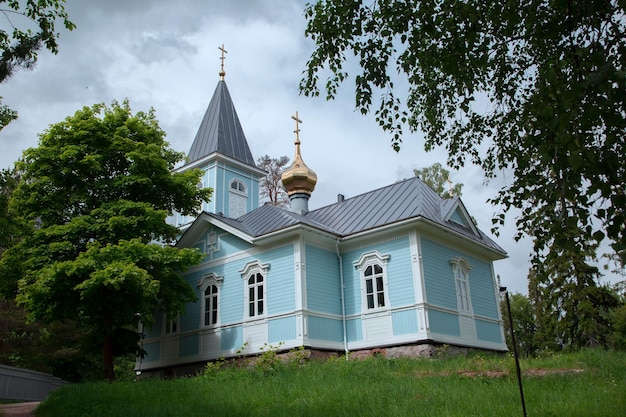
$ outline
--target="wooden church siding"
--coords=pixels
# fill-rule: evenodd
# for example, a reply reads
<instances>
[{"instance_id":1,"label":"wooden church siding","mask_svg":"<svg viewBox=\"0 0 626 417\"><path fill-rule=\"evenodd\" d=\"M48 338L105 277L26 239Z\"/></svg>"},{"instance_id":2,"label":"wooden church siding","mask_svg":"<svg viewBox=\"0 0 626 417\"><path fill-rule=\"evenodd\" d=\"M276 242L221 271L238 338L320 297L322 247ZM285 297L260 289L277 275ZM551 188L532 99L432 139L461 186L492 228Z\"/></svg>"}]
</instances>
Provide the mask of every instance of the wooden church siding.
<instances>
[{"instance_id":1,"label":"wooden church siding","mask_svg":"<svg viewBox=\"0 0 626 417\"><path fill-rule=\"evenodd\" d=\"M392 314L393 334L394 336L418 333L418 327L417 312L413 309L410 310L396 311L395 310Z\"/></svg>"},{"instance_id":2,"label":"wooden church siding","mask_svg":"<svg viewBox=\"0 0 626 417\"><path fill-rule=\"evenodd\" d=\"M245 265L246 261L241 261L237 262L229 263L210 268L207 272L213 272L217 275L223 277L223 282L219 288L218 299L219 297L218 321L222 326L233 323L242 322L244 315L244 282L240 272Z\"/></svg>"},{"instance_id":3,"label":"wooden church siding","mask_svg":"<svg viewBox=\"0 0 626 417\"><path fill-rule=\"evenodd\" d=\"M466 225L466 222L463 216L461 216L458 207L452 214L449 219L461 225Z\"/></svg>"},{"instance_id":4,"label":"wooden church siding","mask_svg":"<svg viewBox=\"0 0 626 417\"><path fill-rule=\"evenodd\" d=\"M201 315L199 307L203 301L203 297L202 294L198 294L198 289L196 285L192 285L196 292L198 298L197 302L193 303L188 303L185 307L185 312L179 315L178 331L181 333L192 331L196 331L200 326L200 315Z\"/></svg>"},{"instance_id":5,"label":"wooden church siding","mask_svg":"<svg viewBox=\"0 0 626 417\"><path fill-rule=\"evenodd\" d=\"M275 346L281 342L287 342L296 339L296 316L290 316L289 317L285 317L269 320L268 325L268 343L269 343Z\"/></svg>"},{"instance_id":6,"label":"wooden church siding","mask_svg":"<svg viewBox=\"0 0 626 417\"><path fill-rule=\"evenodd\" d=\"M461 330L459 324L459 319L458 315L437 310L429 309L428 314L429 323L431 332L450 336L461 337Z\"/></svg>"},{"instance_id":7,"label":"wooden church siding","mask_svg":"<svg viewBox=\"0 0 626 417\"><path fill-rule=\"evenodd\" d=\"M343 328L341 319L334 319L310 315L308 317L308 339L313 340L336 342L343 342Z\"/></svg>"},{"instance_id":8,"label":"wooden church siding","mask_svg":"<svg viewBox=\"0 0 626 417\"><path fill-rule=\"evenodd\" d=\"M390 255L387 267L387 279L389 306L400 306L411 305L415 303L415 299L409 240L407 235L402 237L380 243L370 245L342 254L344 269L345 294L347 315L367 313L363 311L361 274L354 264L365 253L377 251L383 256Z\"/></svg>"},{"instance_id":9,"label":"wooden church siding","mask_svg":"<svg viewBox=\"0 0 626 417\"><path fill-rule=\"evenodd\" d=\"M187 335L179 337L179 356L184 357L189 356L193 356L198 355L199 351L199 336L196 332L196 334Z\"/></svg>"},{"instance_id":10,"label":"wooden church siding","mask_svg":"<svg viewBox=\"0 0 626 417\"><path fill-rule=\"evenodd\" d=\"M160 342L152 342L148 343L144 343L141 347L145 351L145 355L143 359L141 359L141 363L147 363L156 362L160 360L160 346L161 346Z\"/></svg>"},{"instance_id":11,"label":"wooden church siding","mask_svg":"<svg viewBox=\"0 0 626 417\"><path fill-rule=\"evenodd\" d=\"M426 298L429 304L450 309L457 310L457 302L453 271L449 262L453 257L461 255L459 253L429 239L422 237L421 242L425 288L426 292Z\"/></svg>"},{"instance_id":12,"label":"wooden church siding","mask_svg":"<svg viewBox=\"0 0 626 417\"><path fill-rule=\"evenodd\" d=\"M362 321L359 317L354 319L347 319L346 322L347 335L348 343L358 341L362 341L363 339L362 325Z\"/></svg>"},{"instance_id":13,"label":"wooden church siding","mask_svg":"<svg viewBox=\"0 0 626 417\"><path fill-rule=\"evenodd\" d=\"M249 243L244 241L239 238L229 234L218 228L214 228L213 232L216 233L216 237L218 241L215 246L215 249L220 249L213 252L212 259L217 259L245 251L252 247ZM204 238L204 239L208 239L208 232ZM211 249L208 245L207 247L207 251Z\"/></svg>"},{"instance_id":14,"label":"wooden church siding","mask_svg":"<svg viewBox=\"0 0 626 417\"><path fill-rule=\"evenodd\" d=\"M306 245L306 284L307 310L331 314L341 314L341 293L339 273L339 265L337 254L311 245Z\"/></svg>"},{"instance_id":15,"label":"wooden church siding","mask_svg":"<svg viewBox=\"0 0 626 417\"><path fill-rule=\"evenodd\" d=\"M224 170L216 166L215 169L215 185L213 193L211 197L215 204L215 213L225 213L224 207L225 201L225 197L224 193L227 192L227 186L225 182Z\"/></svg>"},{"instance_id":16,"label":"wooden church siding","mask_svg":"<svg viewBox=\"0 0 626 417\"><path fill-rule=\"evenodd\" d=\"M502 339L502 334L500 324L497 322L493 322L476 319L475 321L477 338L478 340L496 343L505 343Z\"/></svg>"},{"instance_id":17,"label":"wooden church siding","mask_svg":"<svg viewBox=\"0 0 626 417\"><path fill-rule=\"evenodd\" d=\"M154 313L154 318L153 323L151 327L144 326L143 331L144 337L147 339L159 337L161 336L163 324L163 313L159 312Z\"/></svg>"},{"instance_id":18,"label":"wooden church siding","mask_svg":"<svg viewBox=\"0 0 626 417\"><path fill-rule=\"evenodd\" d=\"M409 239L407 235L406 237L389 242L381 246L379 250L382 254L386 254L390 255L387 272L387 276L390 307L399 307L415 304L415 298L413 276Z\"/></svg>"},{"instance_id":19,"label":"wooden church siding","mask_svg":"<svg viewBox=\"0 0 626 417\"><path fill-rule=\"evenodd\" d=\"M473 268L469 273L470 294L472 299L473 311L476 316L480 316L497 320L499 319L498 308L499 308L494 289L494 278L492 274L492 270L489 263L473 258L467 257Z\"/></svg>"},{"instance_id":20,"label":"wooden church siding","mask_svg":"<svg viewBox=\"0 0 626 417\"><path fill-rule=\"evenodd\" d=\"M221 337L222 333L219 328L214 329L203 330L200 334L199 339L199 344L200 354L202 358L212 359L220 356L222 348L221 345L222 344Z\"/></svg>"},{"instance_id":21,"label":"wooden church siding","mask_svg":"<svg viewBox=\"0 0 626 417\"><path fill-rule=\"evenodd\" d=\"M243 335L243 327L240 325L236 326L232 326L226 327L221 329L220 336L220 348L223 353L234 353L237 349L242 348L244 344Z\"/></svg>"},{"instance_id":22,"label":"wooden church siding","mask_svg":"<svg viewBox=\"0 0 626 417\"><path fill-rule=\"evenodd\" d=\"M295 291L294 268L294 250L293 243L285 246L267 251L259 254L257 258L262 264L269 264L270 268L266 278L267 314L271 315L295 311Z\"/></svg>"}]
</instances>

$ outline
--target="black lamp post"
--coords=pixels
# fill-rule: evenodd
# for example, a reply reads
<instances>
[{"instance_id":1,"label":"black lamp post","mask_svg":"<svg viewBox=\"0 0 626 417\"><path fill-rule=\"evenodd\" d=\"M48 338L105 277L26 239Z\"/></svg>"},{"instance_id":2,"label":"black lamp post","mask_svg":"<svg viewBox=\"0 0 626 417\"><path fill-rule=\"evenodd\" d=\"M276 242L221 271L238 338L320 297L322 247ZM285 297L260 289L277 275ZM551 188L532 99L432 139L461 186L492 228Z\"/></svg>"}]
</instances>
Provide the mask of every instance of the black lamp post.
<instances>
[{"instance_id":1,"label":"black lamp post","mask_svg":"<svg viewBox=\"0 0 626 417\"><path fill-rule=\"evenodd\" d=\"M499 290L505 294L508 314L509 323L511 339L513 347L515 360L518 383L522 405L523 415L525 417L527 416L524 396L522 383L521 374L517 349L517 345L515 340L511 310L510 306L509 295L506 287L500 287Z\"/></svg>"}]
</instances>

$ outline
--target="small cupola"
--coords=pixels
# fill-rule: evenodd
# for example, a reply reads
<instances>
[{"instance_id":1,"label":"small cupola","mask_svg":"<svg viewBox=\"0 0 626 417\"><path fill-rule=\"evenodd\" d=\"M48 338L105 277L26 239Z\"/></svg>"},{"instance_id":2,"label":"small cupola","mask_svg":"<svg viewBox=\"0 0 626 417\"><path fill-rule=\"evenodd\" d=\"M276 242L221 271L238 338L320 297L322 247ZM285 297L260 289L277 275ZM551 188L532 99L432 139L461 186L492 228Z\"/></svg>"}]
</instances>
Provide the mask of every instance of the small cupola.
<instances>
[{"instance_id":1,"label":"small cupola","mask_svg":"<svg viewBox=\"0 0 626 417\"><path fill-rule=\"evenodd\" d=\"M300 147L301 143L299 137L299 123L303 123L298 117L298 111L295 115L291 117L296 121L296 130L293 132L296 134L295 147L295 155L291 166L284 171L281 177L282 183L290 198L292 210L297 213L305 215L308 211L308 201L314 189L317 182L317 174L307 166L302 159Z\"/></svg>"}]
</instances>

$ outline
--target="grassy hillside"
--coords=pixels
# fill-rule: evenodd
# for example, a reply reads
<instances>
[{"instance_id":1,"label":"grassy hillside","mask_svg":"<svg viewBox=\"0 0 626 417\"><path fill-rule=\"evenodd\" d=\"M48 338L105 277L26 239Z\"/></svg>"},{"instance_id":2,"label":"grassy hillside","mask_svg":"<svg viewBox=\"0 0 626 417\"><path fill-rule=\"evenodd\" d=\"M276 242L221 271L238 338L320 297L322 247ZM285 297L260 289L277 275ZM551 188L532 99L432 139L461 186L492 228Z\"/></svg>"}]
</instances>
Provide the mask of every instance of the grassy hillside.
<instances>
[{"instance_id":1,"label":"grassy hillside","mask_svg":"<svg viewBox=\"0 0 626 417\"><path fill-rule=\"evenodd\" d=\"M202 376L173 380L147 380L136 382L102 383L67 386L54 392L36 411L37 417L174 416L269 416L273 417L314 416L326 417L335 416L513 416L522 414L514 363L510 356L502 357L483 354L474 354L467 357L431 360L423 359L406 359L390 360L379 358L356 361L341 359L326 362L277 364L271 355L267 355L266 360L249 369L213 366ZM528 416L623 416L626 407L626 353L594 350L570 354L551 354L543 358L521 361Z\"/></svg>"}]
</instances>

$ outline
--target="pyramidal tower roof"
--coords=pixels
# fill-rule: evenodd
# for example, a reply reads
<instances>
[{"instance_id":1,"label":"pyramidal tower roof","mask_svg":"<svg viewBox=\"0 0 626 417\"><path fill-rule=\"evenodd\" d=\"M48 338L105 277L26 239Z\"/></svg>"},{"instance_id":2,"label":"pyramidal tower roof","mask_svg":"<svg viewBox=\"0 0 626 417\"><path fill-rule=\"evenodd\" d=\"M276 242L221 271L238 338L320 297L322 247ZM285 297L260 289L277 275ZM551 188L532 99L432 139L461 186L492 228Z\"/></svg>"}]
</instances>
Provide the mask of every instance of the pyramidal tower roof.
<instances>
[{"instance_id":1,"label":"pyramidal tower roof","mask_svg":"<svg viewBox=\"0 0 626 417\"><path fill-rule=\"evenodd\" d=\"M246 139L225 81L221 79L218 84L203 118L188 155L188 165L213 153L220 153L252 166L256 166Z\"/></svg>"}]
</instances>

